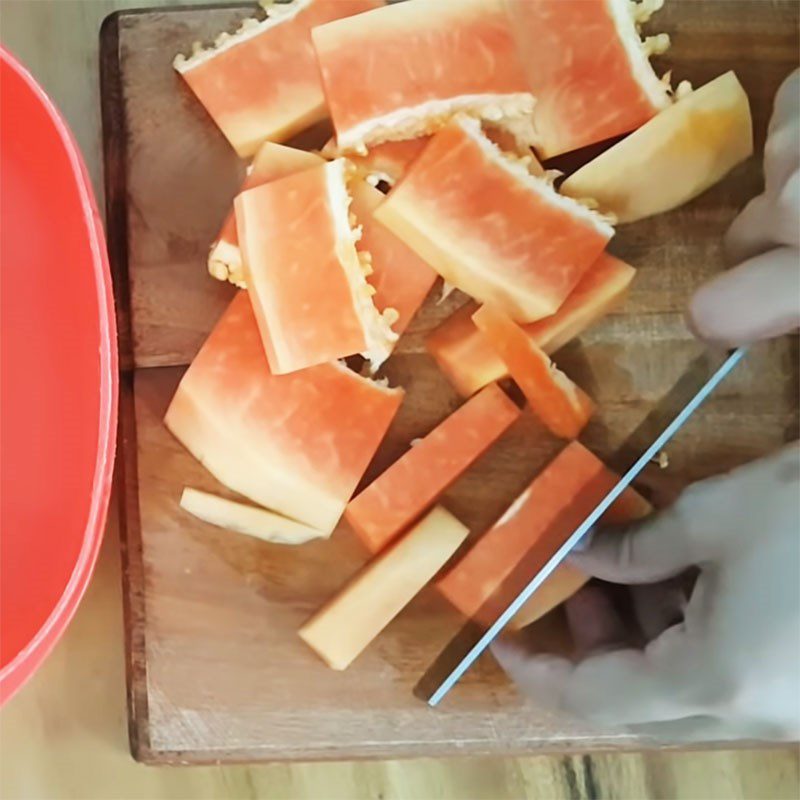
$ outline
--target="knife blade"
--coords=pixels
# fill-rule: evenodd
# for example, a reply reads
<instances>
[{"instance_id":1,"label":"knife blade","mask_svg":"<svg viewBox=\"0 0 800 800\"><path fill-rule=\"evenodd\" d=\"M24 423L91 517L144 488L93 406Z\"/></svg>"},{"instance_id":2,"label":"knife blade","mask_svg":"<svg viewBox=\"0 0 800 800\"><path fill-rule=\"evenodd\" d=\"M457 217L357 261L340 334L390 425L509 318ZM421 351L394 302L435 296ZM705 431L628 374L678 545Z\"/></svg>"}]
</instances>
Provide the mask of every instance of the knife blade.
<instances>
[{"instance_id":1,"label":"knife blade","mask_svg":"<svg viewBox=\"0 0 800 800\"><path fill-rule=\"evenodd\" d=\"M593 527L605 512L688 420L698 408L741 360L746 352L746 348L738 348L730 353L722 364L605 496L502 613L441 683L428 700L430 707L436 707L469 668L490 645L508 623Z\"/></svg>"}]
</instances>

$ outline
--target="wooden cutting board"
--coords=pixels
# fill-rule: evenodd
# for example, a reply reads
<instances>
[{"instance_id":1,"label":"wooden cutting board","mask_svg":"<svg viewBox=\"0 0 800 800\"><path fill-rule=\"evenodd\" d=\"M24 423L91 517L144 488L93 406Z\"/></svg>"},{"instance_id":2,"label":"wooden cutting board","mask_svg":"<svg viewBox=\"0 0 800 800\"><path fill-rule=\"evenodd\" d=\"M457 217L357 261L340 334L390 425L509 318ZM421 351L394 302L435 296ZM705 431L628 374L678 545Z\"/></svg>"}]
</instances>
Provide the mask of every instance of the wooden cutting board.
<instances>
[{"instance_id":1,"label":"wooden cutting board","mask_svg":"<svg viewBox=\"0 0 800 800\"><path fill-rule=\"evenodd\" d=\"M254 541L200 523L178 509L184 485L225 493L167 432L160 421L180 376L234 291L206 275L205 254L243 175L243 166L171 67L172 56L237 25L250 9L230 6L118 13L107 19L100 35L108 226L120 322L122 381L119 475L123 514L130 728L133 753L144 762L172 763L501 753L642 744L528 707L486 656L438 710L430 710L420 697L444 661L461 650L474 632L431 591L423 592L345 673L331 672L296 638L296 628L364 562L366 556L344 525L329 540L293 549ZM705 356L683 325L682 312L693 287L723 268L719 239L739 207L760 189L760 159L754 158L686 208L620 229L610 249L640 269L627 305L559 353L556 361L598 401L601 411L582 440L618 469L649 441L718 356ZM656 20L673 38L673 49L656 65L698 85L734 67L752 100L758 150L762 150L772 95L798 58L797 5L793 2L673 2ZM689 481L742 463L797 435L798 349L795 337L757 347L671 445L669 472ZM527 413L505 438L447 494L446 505L479 535L560 447ZM458 296L438 305L431 297L385 369L391 381L407 387L408 399L369 472L372 476L460 403L423 348L424 335L464 300ZM534 631L545 645L564 641L557 613ZM321 129L305 136L301 145L319 145L327 134Z\"/></svg>"}]
</instances>

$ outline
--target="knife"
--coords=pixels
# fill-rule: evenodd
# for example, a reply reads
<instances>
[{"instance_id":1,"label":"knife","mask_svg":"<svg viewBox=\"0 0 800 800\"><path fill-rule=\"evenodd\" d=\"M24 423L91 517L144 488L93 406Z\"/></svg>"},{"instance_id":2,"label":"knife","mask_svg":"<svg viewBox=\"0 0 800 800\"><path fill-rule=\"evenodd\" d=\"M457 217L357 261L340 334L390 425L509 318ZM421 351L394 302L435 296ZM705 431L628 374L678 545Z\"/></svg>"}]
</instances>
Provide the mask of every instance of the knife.
<instances>
[{"instance_id":1,"label":"knife","mask_svg":"<svg viewBox=\"0 0 800 800\"><path fill-rule=\"evenodd\" d=\"M442 682L428 700L429 706L436 707L469 668L488 647L508 623L561 563L595 525L604 513L663 448L699 407L741 360L746 352L745 348L738 348L730 353L723 363L607 494L517 596Z\"/></svg>"}]
</instances>

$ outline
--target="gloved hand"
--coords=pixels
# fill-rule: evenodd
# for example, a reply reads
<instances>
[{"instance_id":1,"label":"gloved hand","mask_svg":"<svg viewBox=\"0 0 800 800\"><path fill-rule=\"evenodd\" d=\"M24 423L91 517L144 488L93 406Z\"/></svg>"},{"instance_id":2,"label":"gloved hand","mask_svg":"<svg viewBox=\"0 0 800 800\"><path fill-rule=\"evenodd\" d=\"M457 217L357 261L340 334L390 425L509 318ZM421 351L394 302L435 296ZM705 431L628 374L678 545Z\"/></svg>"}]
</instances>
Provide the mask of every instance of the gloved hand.
<instances>
[{"instance_id":1,"label":"gloved hand","mask_svg":"<svg viewBox=\"0 0 800 800\"><path fill-rule=\"evenodd\" d=\"M738 265L714 278L696 292L690 304L689 314L692 327L701 338L729 345L736 345L772 337L796 330L800 323L800 70L796 70L784 82L777 93L764 152L765 191L750 201L729 229L724 243L731 262Z\"/></svg>"},{"instance_id":2,"label":"gloved hand","mask_svg":"<svg viewBox=\"0 0 800 800\"><path fill-rule=\"evenodd\" d=\"M580 661L532 652L523 634L498 641L492 649L507 673L539 704L561 708L605 726L627 726L670 740L745 738L800 739L800 447L796 442L773 455L732 472L694 484L669 508L625 531L600 532L584 552L572 554L571 561L584 572L607 581L632 585L633 607L643 641L635 642L603 587L589 584L566 603L566 611ZM727 233L726 248L738 265L698 289L689 307L690 324L701 338L726 345L743 344L796 330L800 318L800 70L786 80L777 94L765 152L765 192L749 203ZM701 571L688 601L676 576L695 564Z\"/></svg>"},{"instance_id":3,"label":"gloved hand","mask_svg":"<svg viewBox=\"0 0 800 800\"><path fill-rule=\"evenodd\" d=\"M654 610L661 623L651 621L650 633L658 634L641 649L625 646L628 632L600 587L587 587L567 603L567 613L576 643L589 653L576 664L564 658L530 653L518 638L498 641L493 651L510 676L537 702L562 708L604 726L674 723L643 729L647 732L679 739L739 738L800 739L800 460L800 448L796 442L773 455L731 473L693 484L670 508L629 529L598 534L588 549L571 557L577 568L606 581L640 585L674 576L695 564L702 568L687 605L677 609L681 594L673 583L663 607ZM683 621L670 626L670 614L682 612Z\"/></svg>"}]
</instances>

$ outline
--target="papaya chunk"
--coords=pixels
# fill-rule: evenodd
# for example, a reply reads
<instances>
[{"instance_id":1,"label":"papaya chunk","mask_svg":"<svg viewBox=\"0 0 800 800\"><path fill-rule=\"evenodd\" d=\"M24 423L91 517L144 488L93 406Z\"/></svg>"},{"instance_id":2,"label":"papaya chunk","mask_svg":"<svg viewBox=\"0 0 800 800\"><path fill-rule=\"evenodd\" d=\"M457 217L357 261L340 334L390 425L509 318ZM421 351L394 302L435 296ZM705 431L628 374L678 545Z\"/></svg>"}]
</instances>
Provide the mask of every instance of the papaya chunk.
<instances>
[{"instance_id":1,"label":"papaya chunk","mask_svg":"<svg viewBox=\"0 0 800 800\"><path fill-rule=\"evenodd\" d=\"M503 361L512 377L522 390L533 412L555 435L568 439L576 438L595 410L594 404L582 389L573 383L563 372L559 371L544 352L532 342L522 329L503 313L489 306L483 306L473 316L473 321Z\"/></svg>"},{"instance_id":2,"label":"papaya chunk","mask_svg":"<svg viewBox=\"0 0 800 800\"><path fill-rule=\"evenodd\" d=\"M487 625L491 623L613 487L619 478L584 446L576 441L568 444L541 472L488 531L437 580L437 587L448 600L466 616ZM604 516L605 521L620 520L618 505L625 502L625 509L638 508L644 515L649 509L646 501L629 488ZM574 587L574 581L566 586Z\"/></svg>"},{"instance_id":3,"label":"papaya chunk","mask_svg":"<svg viewBox=\"0 0 800 800\"><path fill-rule=\"evenodd\" d=\"M439 498L456 479L510 427L520 414L519 409L498 386L490 385L463 405L414 445L347 505L346 519L371 552L378 552Z\"/></svg>"},{"instance_id":4,"label":"papaya chunk","mask_svg":"<svg viewBox=\"0 0 800 800\"><path fill-rule=\"evenodd\" d=\"M245 278L272 372L282 374L362 352L376 367L388 356L397 337L390 325L397 317L379 313L372 299L376 289L366 280L372 269L367 257L355 249L361 231L351 222L348 165L342 158L242 192L235 200L236 220L241 245Z\"/></svg>"},{"instance_id":5,"label":"papaya chunk","mask_svg":"<svg viewBox=\"0 0 800 800\"><path fill-rule=\"evenodd\" d=\"M343 151L366 152L367 148L385 141L412 139L433 132L459 111L497 124L510 123L522 138L533 135L530 117L534 102L516 52L508 16L501 0L459 0L455 2L411 1L393 4L315 28L312 33L327 102L336 132L337 146Z\"/></svg>"},{"instance_id":6,"label":"papaya chunk","mask_svg":"<svg viewBox=\"0 0 800 800\"><path fill-rule=\"evenodd\" d=\"M220 496L186 487L183 491L180 501L181 508L201 520L215 526L273 543L296 545L320 538L326 538L330 534L308 526L262 508L233 501Z\"/></svg>"},{"instance_id":7,"label":"papaya chunk","mask_svg":"<svg viewBox=\"0 0 800 800\"><path fill-rule=\"evenodd\" d=\"M561 564L529 599L511 621L510 628L517 630L533 623L565 601L589 581L590 577L568 562ZM646 517L654 511L652 505L634 489L629 487L607 511L602 520L603 524L614 525L623 525Z\"/></svg>"},{"instance_id":8,"label":"papaya chunk","mask_svg":"<svg viewBox=\"0 0 800 800\"><path fill-rule=\"evenodd\" d=\"M373 298L374 306L382 313L389 313L395 320L392 324L392 331L399 336L404 332L438 277L433 269L393 233L375 218L375 211L383 201L384 195L377 189L362 180L354 180L349 185L352 201L351 209L362 231L359 247L370 255L371 273L368 280L375 291Z\"/></svg>"},{"instance_id":9,"label":"papaya chunk","mask_svg":"<svg viewBox=\"0 0 800 800\"><path fill-rule=\"evenodd\" d=\"M292 0L287 3L265 3L266 19L248 18L235 33L220 33L212 47L204 49L198 44L189 58L179 54L174 61L174 66L239 155L244 158L253 155L264 140L283 141L326 117L325 101L310 35L311 27L373 8L381 4L378 0Z\"/></svg>"},{"instance_id":10,"label":"papaya chunk","mask_svg":"<svg viewBox=\"0 0 800 800\"><path fill-rule=\"evenodd\" d=\"M244 191L318 165L324 162L322 158L310 152L270 142L264 142L256 153L241 188ZM209 274L220 280L226 280L242 288L246 288L234 211L232 207L210 249L208 260Z\"/></svg>"},{"instance_id":11,"label":"papaya chunk","mask_svg":"<svg viewBox=\"0 0 800 800\"><path fill-rule=\"evenodd\" d=\"M402 390L384 387L334 362L279 376L270 372L252 307L244 290L233 299L182 378L164 419L168 429L224 486L266 508L328 534L333 530L404 398Z\"/></svg>"},{"instance_id":12,"label":"papaya chunk","mask_svg":"<svg viewBox=\"0 0 800 800\"><path fill-rule=\"evenodd\" d=\"M534 124L538 138L536 149L542 158L548 158L623 134L641 126L670 104L669 84L656 76L648 60L649 54L662 52L669 46L669 37L663 34L641 41L638 28L664 0L649 0L637 3L630 0L583 0L565 2L561 0L506 0L519 47L520 59L526 69L530 88L535 97Z\"/></svg>"},{"instance_id":13,"label":"papaya chunk","mask_svg":"<svg viewBox=\"0 0 800 800\"><path fill-rule=\"evenodd\" d=\"M532 175L525 161L503 152L483 134L477 121L461 116L437 133L376 213L377 218L398 235L450 283L481 302L494 304L518 322L533 322L556 312L585 272L600 255L614 230L598 215L573 200L559 195L546 180Z\"/></svg>"},{"instance_id":14,"label":"papaya chunk","mask_svg":"<svg viewBox=\"0 0 800 800\"><path fill-rule=\"evenodd\" d=\"M453 555L469 534L468 528L442 507L436 507L394 545L376 557L300 629L299 636L333 669L344 670L435 575Z\"/></svg>"},{"instance_id":15,"label":"papaya chunk","mask_svg":"<svg viewBox=\"0 0 800 800\"><path fill-rule=\"evenodd\" d=\"M621 301L635 274L634 268L607 253L603 253L584 275L556 313L541 320L522 326L527 336L548 355L554 353L593 324ZM475 302L465 304L426 337L426 346L447 378L462 396L469 396L487 384L502 379L507 373L506 365L473 323L472 316L479 307Z\"/></svg>"},{"instance_id":16,"label":"papaya chunk","mask_svg":"<svg viewBox=\"0 0 800 800\"><path fill-rule=\"evenodd\" d=\"M620 223L629 223L676 208L694 198L719 181L732 169L753 153L752 119L747 95L733 72L728 72L687 94L631 135L616 144L568 178L561 187L562 192L573 197L589 197L596 201L602 211L613 214Z\"/></svg>"}]
</instances>

